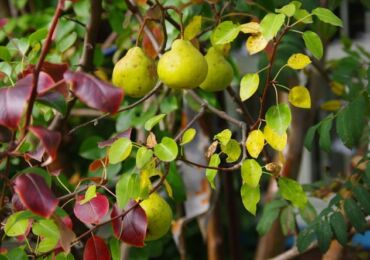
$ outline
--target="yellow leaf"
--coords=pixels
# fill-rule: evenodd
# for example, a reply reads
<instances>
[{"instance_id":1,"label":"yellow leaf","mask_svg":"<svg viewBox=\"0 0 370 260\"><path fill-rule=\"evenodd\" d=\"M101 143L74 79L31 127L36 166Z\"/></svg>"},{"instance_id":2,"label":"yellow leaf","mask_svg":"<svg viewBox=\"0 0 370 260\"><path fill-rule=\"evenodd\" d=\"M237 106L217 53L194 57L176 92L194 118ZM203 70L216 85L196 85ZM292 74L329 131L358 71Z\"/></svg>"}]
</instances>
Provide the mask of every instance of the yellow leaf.
<instances>
[{"instance_id":1,"label":"yellow leaf","mask_svg":"<svg viewBox=\"0 0 370 260\"><path fill-rule=\"evenodd\" d=\"M340 83L335 81L332 81L330 84L331 91L335 94L339 96L342 96L343 95L345 91L345 87Z\"/></svg>"},{"instance_id":2,"label":"yellow leaf","mask_svg":"<svg viewBox=\"0 0 370 260\"><path fill-rule=\"evenodd\" d=\"M263 149L264 145L264 139L265 141L264 134L259 130L254 130L250 132L246 141L246 147L248 151L248 152L253 158L257 158Z\"/></svg>"},{"instance_id":3,"label":"yellow leaf","mask_svg":"<svg viewBox=\"0 0 370 260\"><path fill-rule=\"evenodd\" d=\"M253 35L249 36L249 37L246 43L246 47L250 55L252 55L261 51L264 50L268 43L268 41L263 37L262 33L260 33Z\"/></svg>"},{"instance_id":4,"label":"yellow leaf","mask_svg":"<svg viewBox=\"0 0 370 260\"><path fill-rule=\"evenodd\" d=\"M264 135L267 142L272 148L278 151L282 151L285 147L287 143L287 134L285 133L281 135L280 135L275 132L269 127L266 125L264 129Z\"/></svg>"},{"instance_id":5,"label":"yellow leaf","mask_svg":"<svg viewBox=\"0 0 370 260\"><path fill-rule=\"evenodd\" d=\"M342 105L340 100L330 100L328 101L327 101L322 104L321 104L320 108L323 110L329 111L333 111L334 112L340 109L341 105Z\"/></svg>"},{"instance_id":6,"label":"yellow leaf","mask_svg":"<svg viewBox=\"0 0 370 260\"><path fill-rule=\"evenodd\" d=\"M187 40L191 40L196 37L201 30L202 21L202 17L200 16L194 16L192 20L190 22L186 27L184 33L184 39Z\"/></svg>"},{"instance_id":7,"label":"yellow leaf","mask_svg":"<svg viewBox=\"0 0 370 260\"><path fill-rule=\"evenodd\" d=\"M240 31L244 33L256 34L260 33L260 27L259 23L254 22L250 22L245 24L240 25Z\"/></svg>"},{"instance_id":8,"label":"yellow leaf","mask_svg":"<svg viewBox=\"0 0 370 260\"><path fill-rule=\"evenodd\" d=\"M311 101L310 94L308 90L308 89L303 86L294 86L289 92L289 96L288 98L290 103L295 106L301 108L311 108Z\"/></svg>"},{"instance_id":9,"label":"yellow leaf","mask_svg":"<svg viewBox=\"0 0 370 260\"><path fill-rule=\"evenodd\" d=\"M306 55L299 53L295 54L293 54L288 60L287 65L291 68L295 70L299 70L304 68L311 63L311 62L310 58Z\"/></svg>"}]
</instances>

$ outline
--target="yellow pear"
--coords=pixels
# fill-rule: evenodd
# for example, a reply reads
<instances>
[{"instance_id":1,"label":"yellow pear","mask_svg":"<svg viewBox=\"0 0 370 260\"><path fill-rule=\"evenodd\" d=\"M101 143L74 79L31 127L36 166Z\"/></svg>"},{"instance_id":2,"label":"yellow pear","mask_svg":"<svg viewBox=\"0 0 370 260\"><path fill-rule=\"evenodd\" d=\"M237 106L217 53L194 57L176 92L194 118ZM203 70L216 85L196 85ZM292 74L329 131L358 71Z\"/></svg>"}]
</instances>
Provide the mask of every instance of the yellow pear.
<instances>
[{"instance_id":1,"label":"yellow pear","mask_svg":"<svg viewBox=\"0 0 370 260\"><path fill-rule=\"evenodd\" d=\"M203 55L192 45L190 41L178 39L173 42L171 50L167 52L160 58L157 69L159 79L170 88L179 89L191 89L196 87L203 82L206 77L208 68L207 63Z\"/></svg>"},{"instance_id":2,"label":"yellow pear","mask_svg":"<svg viewBox=\"0 0 370 260\"><path fill-rule=\"evenodd\" d=\"M226 60L221 51L213 47L211 47L208 51L205 57L208 65L208 71L206 79L201 83L200 88L210 92L219 91L223 90L228 86L229 86L233 78L233 69L229 62Z\"/></svg>"},{"instance_id":3,"label":"yellow pear","mask_svg":"<svg viewBox=\"0 0 370 260\"><path fill-rule=\"evenodd\" d=\"M140 203L141 208L142 207L146 214L148 222L146 238L146 241L156 240L160 238L166 234L169 230L171 226L172 218L172 210L168 204L160 195L156 193L152 193L149 197Z\"/></svg>"},{"instance_id":4,"label":"yellow pear","mask_svg":"<svg viewBox=\"0 0 370 260\"><path fill-rule=\"evenodd\" d=\"M137 98L145 95L152 90L156 83L157 79L156 69L155 62L146 55L140 47L134 47L129 49L125 56L122 58L115 64L112 77L112 83L117 86L122 88L125 92L126 95Z\"/></svg>"}]
</instances>

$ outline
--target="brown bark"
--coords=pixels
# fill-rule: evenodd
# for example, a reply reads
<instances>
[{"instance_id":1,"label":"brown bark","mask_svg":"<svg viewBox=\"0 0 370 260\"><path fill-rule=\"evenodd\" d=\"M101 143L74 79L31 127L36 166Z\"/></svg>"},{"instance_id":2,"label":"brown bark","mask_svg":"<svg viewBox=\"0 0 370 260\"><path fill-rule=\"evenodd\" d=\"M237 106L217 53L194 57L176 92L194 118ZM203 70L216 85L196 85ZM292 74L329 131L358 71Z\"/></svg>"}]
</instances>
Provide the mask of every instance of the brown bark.
<instances>
[{"instance_id":1,"label":"brown bark","mask_svg":"<svg viewBox=\"0 0 370 260\"><path fill-rule=\"evenodd\" d=\"M211 214L208 224L207 229L207 246L208 260L219 260L223 259L222 254L222 235L220 231L220 226L221 226L219 214L219 203L218 201L215 207L210 214Z\"/></svg>"}]
</instances>

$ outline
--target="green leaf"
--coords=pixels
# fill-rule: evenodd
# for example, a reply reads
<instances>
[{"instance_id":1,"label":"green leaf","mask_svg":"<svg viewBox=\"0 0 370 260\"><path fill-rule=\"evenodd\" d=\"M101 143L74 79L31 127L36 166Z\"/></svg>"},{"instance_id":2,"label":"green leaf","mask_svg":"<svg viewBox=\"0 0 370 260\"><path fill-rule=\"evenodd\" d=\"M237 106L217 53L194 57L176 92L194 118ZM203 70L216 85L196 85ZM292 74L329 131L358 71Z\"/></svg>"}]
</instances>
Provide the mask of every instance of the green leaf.
<instances>
[{"instance_id":1,"label":"green leaf","mask_svg":"<svg viewBox=\"0 0 370 260\"><path fill-rule=\"evenodd\" d=\"M302 36L306 47L312 54L315 58L320 59L322 58L323 52L323 46L322 42L320 38L315 32L311 31L305 31Z\"/></svg>"},{"instance_id":2,"label":"green leaf","mask_svg":"<svg viewBox=\"0 0 370 260\"><path fill-rule=\"evenodd\" d=\"M280 14L268 13L262 20L260 24L262 34L266 40L270 40L277 35L277 34L281 28L284 23L285 19L285 15L284 14Z\"/></svg>"},{"instance_id":3,"label":"green leaf","mask_svg":"<svg viewBox=\"0 0 370 260\"><path fill-rule=\"evenodd\" d=\"M76 32L72 32L72 33L67 35L66 37L62 39L58 42L56 47L58 51L62 53L69 49L76 41L77 39L77 34Z\"/></svg>"},{"instance_id":4,"label":"green leaf","mask_svg":"<svg viewBox=\"0 0 370 260\"><path fill-rule=\"evenodd\" d=\"M19 246L21 247L18 247L14 248L7 253L7 259L12 260L27 260L29 259L23 247Z\"/></svg>"},{"instance_id":5,"label":"green leaf","mask_svg":"<svg viewBox=\"0 0 370 260\"><path fill-rule=\"evenodd\" d=\"M348 237L347 230L347 226L345 220L343 216L340 212L334 212L330 217L330 222L331 226L336 238L338 241L342 246L346 246L347 242L347 235Z\"/></svg>"},{"instance_id":6,"label":"green leaf","mask_svg":"<svg viewBox=\"0 0 370 260\"><path fill-rule=\"evenodd\" d=\"M267 233L270 229L272 225L279 215L280 209L288 204L285 201L281 200L275 200L265 205L260 221L259 221L257 226L257 230L260 235L263 235Z\"/></svg>"},{"instance_id":7,"label":"green leaf","mask_svg":"<svg viewBox=\"0 0 370 260\"><path fill-rule=\"evenodd\" d=\"M201 30L202 20L202 16L197 16L199 15L195 16L194 16L190 22L185 28L184 33L184 39L187 40L191 40L196 37Z\"/></svg>"},{"instance_id":8,"label":"green leaf","mask_svg":"<svg viewBox=\"0 0 370 260\"><path fill-rule=\"evenodd\" d=\"M232 139L225 145L221 145L221 150L225 155L226 153L227 157L226 162L230 163L234 162L238 160L240 156L242 151L240 146L239 142L234 139Z\"/></svg>"},{"instance_id":9,"label":"green leaf","mask_svg":"<svg viewBox=\"0 0 370 260\"><path fill-rule=\"evenodd\" d=\"M309 12L307 10L303 9L299 9L298 11L297 9L294 15L294 17L297 21L300 20L302 21L299 21L305 24L308 24L313 22L312 17L311 17Z\"/></svg>"},{"instance_id":10,"label":"green leaf","mask_svg":"<svg viewBox=\"0 0 370 260\"><path fill-rule=\"evenodd\" d=\"M8 49L4 46L0 46L0 59L6 61L10 61L11 59L11 55Z\"/></svg>"},{"instance_id":11,"label":"green leaf","mask_svg":"<svg viewBox=\"0 0 370 260\"><path fill-rule=\"evenodd\" d=\"M248 99L257 91L259 84L259 74L255 73L251 74L247 74L243 77L241 81L240 92L239 94L242 101L244 101Z\"/></svg>"},{"instance_id":12,"label":"green leaf","mask_svg":"<svg viewBox=\"0 0 370 260\"><path fill-rule=\"evenodd\" d=\"M319 136L320 134L319 144L321 148L322 149L327 152L330 152L331 148L331 136L330 132L332 127L333 117L334 116L330 115L327 117L322 121L321 121L319 129Z\"/></svg>"},{"instance_id":13,"label":"green leaf","mask_svg":"<svg viewBox=\"0 0 370 260\"><path fill-rule=\"evenodd\" d=\"M117 201L118 207L122 209L126 206L130 199L136 199L140 194L140 177L138 174L132 173L127 173L122 175L119 181L117 182L116 187L116 191Z\"/></svg>"},{"instance_id":14,"label":"green leaf","mask_svg":"<svg viewBox=\"0 0 370 260\"><path fill-rule=\"evenodd\" d=\"M155 145L154 150L154 154L162 161L169 162L175 160L178 154L178 148L177 144L173 139L168 137L164 137L159 144Z\"/></svg>"},{"instance_id":15,"label":"green leaf","mask_svg":"<svg viewBox=\"0 0 370 260\"><path fill-rule=\"evenodd\" d=\"M215 185L214 183L215 175L216 177L218 171L215 169L211 169L207 168L205 173L208 180L212 188L215 189ZM220 163L221 162L218 154L213 154L210 159L208 166L211 167L218 167Z\"/></svg>"},{"instance_id":16,"label":"green leaf","mask_svg":"<svg viewBox=\"0 0 370 260\"><path fill-rule=\"evenodd\" d=\"M266 113L266 124L278 134L281 135L286 131L290 124L291 120L291 111L288 105L284 103L281 104L273 106L271 106Z\"/></svg>"},{"instance_id":17,"label":"green leaf","mask_svg":"<svg viewBox=\"0 0 370 260\"><path fill-rule=\"evenodd\" d=\"M287 16L287 17L291 17L295 14L296 10L296 5L294 3L290 3L286 5L279 9L275 9L275 12L283 14Z\"/></svg>"},{"instance_id":18,"label":"green leaf","mask_svg":"<svg viewBox=\"0 0 370 260\"><path fill-rule=\"evenodd\" d=\"M183 180L177 169L176 163L171 161L170 166L169 173L166 179L173 189L173 196L176 203L181 203L185 201L186 199L186 188Z\"/></svg>"},{"instance_id":19,"label":"green leaf","mask_svg":"<svg viewBox=\"0 0 370 260\"><path fill-rule=\"evenodd\" d=\"M161 115L157 115L147 121L146 120L145 127L144 125L145 130L149 131L163 119L166 115L167 114L159 114Z\"/></svg>"},{"instance_id":20,"label":"green leaf","mask_svg":"<svg viewBox=\"0 0 370 260\"><path fill-rule=\"evenodd\" d=\"M241 168L241 173L243 182L254 188L258 186L259 184L260 179L262 175L262 168L256 160L252 159L248 159L244 161L243 162Z\"/></svg>"},{"instance_id":21,"label":"green leaf","mask_svg":"<svg viewBox=\"0 0 370 260\"><path fill-rule=\"evenodd\" d=\"M109 247L111 254L112 260L121 260L121 254L120 241L114 237L113 237L109 239Z\"/></svg>"},{"instance_id":22,"label":"green leaf","mask_svg":"<svg viewBox=\"0 0 370 260\"><path fill-rule=\"evenodd\" d=\"M357 232L362 232L366 231L367 227L367 223L365 219L365 217L361 210L354 200L350 198L344 200L344 210L347 217Z\"/></svg>"},{"instance_id":23,"label":"green leaf","mask_svg":"<svg viewBox=\"0 0 370 260\"><path fill-rule=\"evenodd\" d=\"M139 148L136 154L136 167L139 169L141 169L152 159L153 155L153 151L143 146Z\"/></svg>"},{"instance_id":24,"label":"green leaf","mask_svg":"<svg viewBox=\"0 0 370 260\"><path fill-rule=\"evenodd\" d=\"M231 42L238 36L240 29L239 24L235 24L231 21L225 21L221 23L220 23L213 32L211 38L212 45L217 45L226 44Z\"/></svg>"},{"instance_id":25,"label":"green leaf","mask_svg":"<svg viewBox=\"0 0 370 260\"><path fill-rule=\"evenodd\" d=\"M324 8L323 8L320 7L315 9L311 12L315 15L323 22L328 23L332 25L342 27L343 25L341 19L334 14L331 10Z\"/></svg>"},{"instance_id":26,"label":"green leaf","mask_svg":"<svg viewBox=\"0 0 370 260\"><path fill-rule=\"evenodd\" d=\"M109 163L114 164L119 163L127 159L131 153L132 148L132 144L131 140L125 137L124 137L115 141L109 149L108 153Z\"/></svg>"},{"instance_id":27,"label":"green leaf","mask_svg":"<svg viewBox=\"0 0 370 260\"><path fill-rule=\"evenodd\" d=\"M307 132L304 141L304 146L310 151L312 150L312 146L314 142L314 140L315 134L320 125L318 123L317 125L310 127Z\"/></svg>"},{"instance_id":28,"label":"green leaf","mask_svg":"<svg viewBox=\"0 0 370 260\"><path fill-rule=\"evenodd\" d=\"M46 237L42 239L41 240L38 245L36 249L37 252L44 253L49 252L49 251L54 249L57 245L59 240L59 238L57 239L53 237Z\"/></svg>"},{"instance_id":29,"label":"green leaf","mask_svg":"<svg viewBox=\"0 0 370 260\"><path fill-rule=\"evenodd\" d=\"M363 131L365 125L366 101L363 96L359 96L354 100L350 103L342 110L337 114L336 126L337 132L340 138L345 145L350 148L354 147L358 143Z\"/></svg>"},{"instance_id":30,"label":"green leaf","mask_svg":"<svg viewBox=\"0 0 370 260\"><path fill-rule=\"evenodd\" d=\"M7 236L12 237L23 235L26 233L28 226L29 222L28 218L21 218L22 214L26 211L20 211L10 215L10 216L7 220L4 227L4 231Z\"/></svg>"},{"instance_id":31,"label":"green leaf","mask_svg":"<svg viewBox=\"0 0 370 260\"><path fill-rule=\"evenodd\" d=\"M302 218L307 224L309 224L313 222L317 215L316 210L313 206L309 201L307 201L306 206L302 208L299 208L299 211Z\"/></svg>"},{"instance_id":32,"label":"green leaf","mask_svg":"<svg viewBox=\"0 0 370 260\"><path fill-rule=\"evenodd\" d=\"M105 149L100 149L98 146L98 142L102 141L102 138L98 136L91 136L84 139L84 140L80 147L79 151L79 155L85 159L94 160L102 158L105 156Z\"/></svg>"},{"instance_id":33,"label":"green leaf","mask_svg":"<svg viewBox=\"0 0 370 260\"><path fill-rule=\"evenodd\" d=\"M194 138L196 134L196 130L194 128L190 128L188 129L184 132L182 136L180 145L184 145L192 141Z\"/></svg>"},{"instance_id":34,"label":"green leaf","mask_svg":"<svg viewBox=\"0 0 370 260\"><path fill-rule=\"evenodd\" d=\"M365 214L370 215L370 194L367 189L366 190L363 186L355 185L352 190L355 195L357 200L360 204L364 210Z\"/></svg>"},{"instance_id":35,"label":"green leaf","mask_svg":"<svg viewBox=\"0 0 370 260\"><path fill-rule=\"evenodd\" d=\"M60 237L60 233L58 228L54 221L50 219L43 219L33 224L32 228L32 232L36 235L42 237L41 241L38 245L37 249L35 249L39 252L47 252L53 249L57 246L58 241Z\"/></svg>"},{"instance_id":36,"label":"green leaf","mask_svg":"<svg viewBox=\"0 0 370 260\"><path fill-rule=\"evenodd\" d=\"M254 215L256 214L257 203L260 201L260 190L259 186L253 187L250 186L246 184L243 184L241 188L241 196L243 204L247 211Z\"/></svg>"},{"instance_id":37,"label":"green leaf","mask_svg":"<svg viewBox=\"0 0 370 260\"><path fill-rule=\"evenodd\" d=\"M12 69L11 65L7 62L0 62L0 72L1 72L10 78L11 78L12 73Z\"/></svg>"},{"instance_id":38,"label":"green leaf","mask_svg":"<svg viewBox=\"0 0 370 260\"><path fill-rule=\"evenodd\" d=\"M318 221L315 226L315 232L317 236L318 244L318 246L321 252L326 252L328 249L330 245L331 240L333 236L333 235L330 224L329 222L325 220L320 220L322 221Z\"/></svg>"},{"instance_id":39,"label":"green leaf","mask_svg":"<svg viewBox=\"0 0 370 260\"><path fill-rule=\"evenodd\" d=\"M82 205L86 203L89 202L89 201L97 196L96 193L96 185L93 185L89 186L85 194L84 199L79 202L81 206Z\"/></svg>"},{"instance_id":40,"label":"green leaf","mask_svg":"<svg viewBox=\"0 0 370 260\"><path fill-rule=\"evenodd\" d=\"M221 145L225 145L230 141L232 134L232 132L228 129L227 129L223 130L223 131L219 133L214 136L214 139L218 140L221 144Z\"/></svg>"},{"instance_id":41,"label":"green leaf","mask_svg":"<svg viewBox=\"0 0 370 260\"><path fill-rule=\"evenodd\" d=\"M40 42L45 39L48 33L48 28L41 28L31 34L28 39L30 46L32 46L37 43Z\"/></svg>"},{"instance_id":42,"label":"green leaf","mask_svg":"<svg viewBox=\"0 0 370 260\"><path fill-rule=\"evenodd\" d=\"M310 226L299 233L297 240L297 247L299 251L301 253L307 250L308 248L312 243L315 240L316 236L314 231Z\"/></svg>"},{"instance_id":43,"label":"green leaf","mask_svg":"<svg viewBox=\"0 0 370 260\"><path fill-rule=\"evenodd\" d=\"M165 98L164 98L160 104L160 109L161 113L168 114L178 109L179 107L177 99L175 95L169 95Z\"/></svg>"},{"instance_id":44,"label":"green leaf","mask_svg":"<svg viewBox=\"0 0 370 260\"><path fill-rule=\"evenodd\" d=\"M295 219L294 208L293 207L289 205L283 209L280 215L280 223L282 230L282 231L285 236L290 235L295 233L295 229L296 223Z\"/></svg>"},{"instance_id":45,"label":"green leaf","mask_svg":"<svg viewBox=\"0 0 370 260\"><path fill-rule=\"evenodd\" d=\"M301 208L305 207L305 206L307 202L307 197L301 185L296 181L285 177L282 177L278 179L279 189L283 198L292 202L295 207Z\"/></svg>"}]
</instances>

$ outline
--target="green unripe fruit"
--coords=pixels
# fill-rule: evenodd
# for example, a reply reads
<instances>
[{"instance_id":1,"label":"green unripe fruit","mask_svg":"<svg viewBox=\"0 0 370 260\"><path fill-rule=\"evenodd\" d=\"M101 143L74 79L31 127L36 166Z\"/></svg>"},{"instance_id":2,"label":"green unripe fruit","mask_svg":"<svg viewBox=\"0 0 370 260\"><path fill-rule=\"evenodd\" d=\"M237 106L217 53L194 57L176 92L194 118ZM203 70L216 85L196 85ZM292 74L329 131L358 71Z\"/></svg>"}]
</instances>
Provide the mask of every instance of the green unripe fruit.
<instances>
[{"instance_id":1,"label":"green unripe fruit","mask_svg":"<svg viewBox=\"0 0 370 260\"><path fill-rule=\"evenodd\" d=\"M160 58L157 69L159 79L170 88L179 89L191 89L200 85L206 77L208 68L206 60L200 52L192 45L190 41L179 39L173 42L171 50L167 52Z\"/></svg>"},{"instance_id":2,"label":"green unripe fruit","mask_svg":"<svg viewBox=\"0 0 370 260\"><path fill-rule=\"evenodd\" d=\"M146 241L156 240L160 238L166 234L170 229L173 216L172 215L172 211L170 207L166 201L162 197L156 193L152 193L149 197L140 203L141 208L142 207L146 214L148 222L146 238Z\"/></svg>"},{"instance_id":3,"label":"green unripe fruit","mask_svg":"<svg viewBox=\"0 0 370 260\"><path fill-rule=\"evenodd\" d=\"M146 55L140 47L134 47L129 49L125 56L122 58L115 64L112 77L112 83L117 86L122 88L125 92L126 95L137 98L141 97L145 95L153 89L156 83L157 79L156 69L155 62Z\"/></svg>"},{"instance_id":4,"label":"green unripe fruit","mask_svg":"<svg viewBox=\"0 0 370 260\"><path fill-rule=\"evenodd\" d=\"M229 62L225 58L223 54L220 51L213 47L211 47L208 51L205 57L208 65L208 71L206 79L201 83L200 88L210 92L219 91L223 90L229 86L233 78L233 69Z\"/></svg>"}]
</instances>

